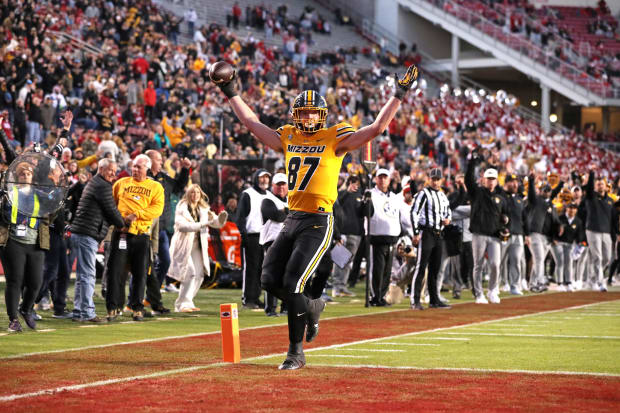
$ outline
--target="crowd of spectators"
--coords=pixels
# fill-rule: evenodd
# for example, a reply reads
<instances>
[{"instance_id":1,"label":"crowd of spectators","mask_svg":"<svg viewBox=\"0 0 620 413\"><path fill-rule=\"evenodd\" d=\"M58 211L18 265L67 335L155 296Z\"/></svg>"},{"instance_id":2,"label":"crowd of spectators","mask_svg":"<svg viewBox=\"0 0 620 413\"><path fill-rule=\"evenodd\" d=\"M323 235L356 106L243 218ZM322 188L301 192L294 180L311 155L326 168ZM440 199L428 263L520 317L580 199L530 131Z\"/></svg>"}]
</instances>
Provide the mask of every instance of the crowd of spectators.
<instances>
[{"instance_id":1,"label":"crowd of spectators","mask_svg":"<svg viewBox=\"0 0 620 413\"><path fill-rule=\"evenodd\" d=\"M35 141L50 142L59 125L58 112L68 106L74 113L73 139L61 158L73 181L95 173L98 160L107 156L119 163L119 177L130 174L130 160L152 148L163 153L165 171L174 176L181 168L181 158L192 159L192 182L200 183L217 213L226 208L232 215L237 197L250 175L249 166L223 166L218 180L217 168L209 166L200 171L200 163L207 158L244 161L278 157L261 145L226 111L222 96L207 79L208 65L222 58L237 66L241 90L265 124L275 127L289 122L290 101L300 90L313 89L325 96L329 109L328 125L346 120L356 128L370 120L389 96L385 78L393 70L377 62L369 70L349 71L346 66L347 57L336 49L309 55L305 66L282 48L271 48L250 36L241 39L217 23L196 27L192 42L178 44L182 19L159 10L148 0L127 2L77 1L71 6L64 2L6 1L1 4L4 45L0 52L1 110L7 114L3 128L18 151ZM451 90L445 86L439 96L430 96L422 87L413 92L389 128L389 134L378 138L377 165L414 177L431 163L445 167L446 177L463 170L464 159L474 147L481 146L497 155L508 173L527 174L531 166L542 173L555 172L565 177L586 165L596 162L610 179L617 179L620 163L617 154L600 149L575 132L564 135L546 135L537 123L518 116L514 101L501 92L491 95L471 90ZM61 40L52 31L68 32L102 50L99 54L88 53ZM273 14L276 20L285 15L280 31L299 27L281 5ZM343 175L361 170L355 155L348 155L343 166ZM397 65L415 57L415 47L410 51L403 45L400 58L386 62ZM244 14L249 25L260 25L258 8ZM309 20L308 33L317 27L309 9L300 18ZM386 59L380 48L368 47L381 59ZM282 160L276 160L276 168L282 168Z\"/></svg>"}]
</instances>

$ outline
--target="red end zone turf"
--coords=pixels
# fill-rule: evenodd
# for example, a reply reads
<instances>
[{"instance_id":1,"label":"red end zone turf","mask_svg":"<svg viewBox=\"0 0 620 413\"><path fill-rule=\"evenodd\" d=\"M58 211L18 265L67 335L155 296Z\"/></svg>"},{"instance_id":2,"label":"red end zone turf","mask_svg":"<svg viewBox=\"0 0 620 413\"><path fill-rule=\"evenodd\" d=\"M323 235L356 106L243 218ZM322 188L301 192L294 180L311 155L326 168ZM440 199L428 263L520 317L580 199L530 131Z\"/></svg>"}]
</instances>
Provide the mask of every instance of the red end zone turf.
<instances>
[{"instance_id":1,"label":"red end zone turf","mask_svg":"<svg viewBox=\"0 0 620 413\"><path fill-rule=\"evenodd\" d=\"M619 407L620 379L578 376L539 375L431 371L333 368L311 366L297 373L279 372L272 366L243 365L210 368L186 374L97 387L81 390L27 398L9 402L0 402L0 411L32 410L36 405L48 410L82 409L95 406L120 407L139 410L187 411L201 404L204 410L284 409L308 410L317 407L330 410L410 410L414 401L422 407L434 409L462 409L505 410L518 403L531 409L566 408L563 398L570 396L570 405L578 401L597 411L612 406ZM219 334L204 336L27 357L1 361L0 396L33 392L75 384L87 383L200 365L208 365L221 361ZM482 306L471 304L460 305L450 311L400 311L323 321L319 338L309 348L453 326L559 309L597 302L620 299L620 293L605 294L580 292L572 294L550 294L505 300L499 305ZM241 331L242 358L286 352L287 332L285 325Z\"/></svg>"}]
</instances>

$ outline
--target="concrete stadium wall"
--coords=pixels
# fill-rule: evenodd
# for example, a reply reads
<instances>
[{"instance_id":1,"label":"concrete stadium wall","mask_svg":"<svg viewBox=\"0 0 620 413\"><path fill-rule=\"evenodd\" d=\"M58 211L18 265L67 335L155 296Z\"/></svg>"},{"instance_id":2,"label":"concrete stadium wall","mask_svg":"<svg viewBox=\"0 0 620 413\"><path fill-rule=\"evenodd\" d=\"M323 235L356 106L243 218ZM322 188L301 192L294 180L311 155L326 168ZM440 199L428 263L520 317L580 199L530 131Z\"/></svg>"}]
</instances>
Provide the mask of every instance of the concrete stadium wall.
<instances>
[{"instance_id":1,"label":"concrete stadium wall","mask_svg":"<svg viewBox=\"0 0 620 413\"><path fill-rule=\"evenodd\" d=\"M395 36L403 40L409 48L412 43L416 43L419 49L427 53L435 59L446 59L451 57L451 34L447 31L412 12L407 6L403 6L399 0L377 0L375 11L375 20L376 24L387 30L391 31ZM469 57L481 57L486 54L467 42L461 41L461 55Z\"/></svg>"}]
</instances>

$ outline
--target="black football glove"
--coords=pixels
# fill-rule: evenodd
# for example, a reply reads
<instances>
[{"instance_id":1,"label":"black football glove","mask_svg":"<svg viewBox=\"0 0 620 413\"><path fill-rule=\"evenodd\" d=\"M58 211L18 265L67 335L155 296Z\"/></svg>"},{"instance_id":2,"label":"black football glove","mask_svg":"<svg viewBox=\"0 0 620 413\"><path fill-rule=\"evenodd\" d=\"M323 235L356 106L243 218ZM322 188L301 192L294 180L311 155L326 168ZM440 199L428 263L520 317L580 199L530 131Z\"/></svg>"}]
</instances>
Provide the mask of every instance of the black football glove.
<instances>
[{"instance_id":1,"label":"black football glove","mask_svg":"<svg viewBox=\"0 0 620 413\"><path fill-rule=\"evenodd\" d=\"M418 76L418 68L414 65L410 65L402 79L400 79L397 74L394 75L395 79L395 89L394 96L398 99L402 101L409 90L410 90L411 86Z\"/></svg>"},{"instance_id":2,"label":"black football glove","mask_svg":"<svg viewBox=\"0 0 620 413\"><path fill-rule=\"evenodd\" d=\"M236 69L233 73L232 79L230 81L217 83L214 82L226 96L226 97L230 99L238 94L235 88L236 78Z\"/></svg>"}]
</instances>

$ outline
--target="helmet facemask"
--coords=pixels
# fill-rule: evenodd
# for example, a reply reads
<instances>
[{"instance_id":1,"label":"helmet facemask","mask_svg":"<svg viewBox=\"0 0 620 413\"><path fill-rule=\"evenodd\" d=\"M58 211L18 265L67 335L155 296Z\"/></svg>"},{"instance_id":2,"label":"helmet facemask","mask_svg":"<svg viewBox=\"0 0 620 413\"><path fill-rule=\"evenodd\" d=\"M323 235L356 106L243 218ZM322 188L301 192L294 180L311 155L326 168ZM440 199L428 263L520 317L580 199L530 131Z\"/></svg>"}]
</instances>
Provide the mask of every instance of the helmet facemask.
<instances>
[{"instance_id":1,"label":"helmet facemask","mask_svg":"<svg viewBox=\"0 0 620 413\"><path fill-rule=\"evenodd\" d=\"M303 132L313 133L324 127L327 114L327 109L323 108L306 107L304 108L294 108L292 112L292 116L296 127ZM310 116L303 116L304 113L308 113Z\"/></svg>"}]
</instances>

